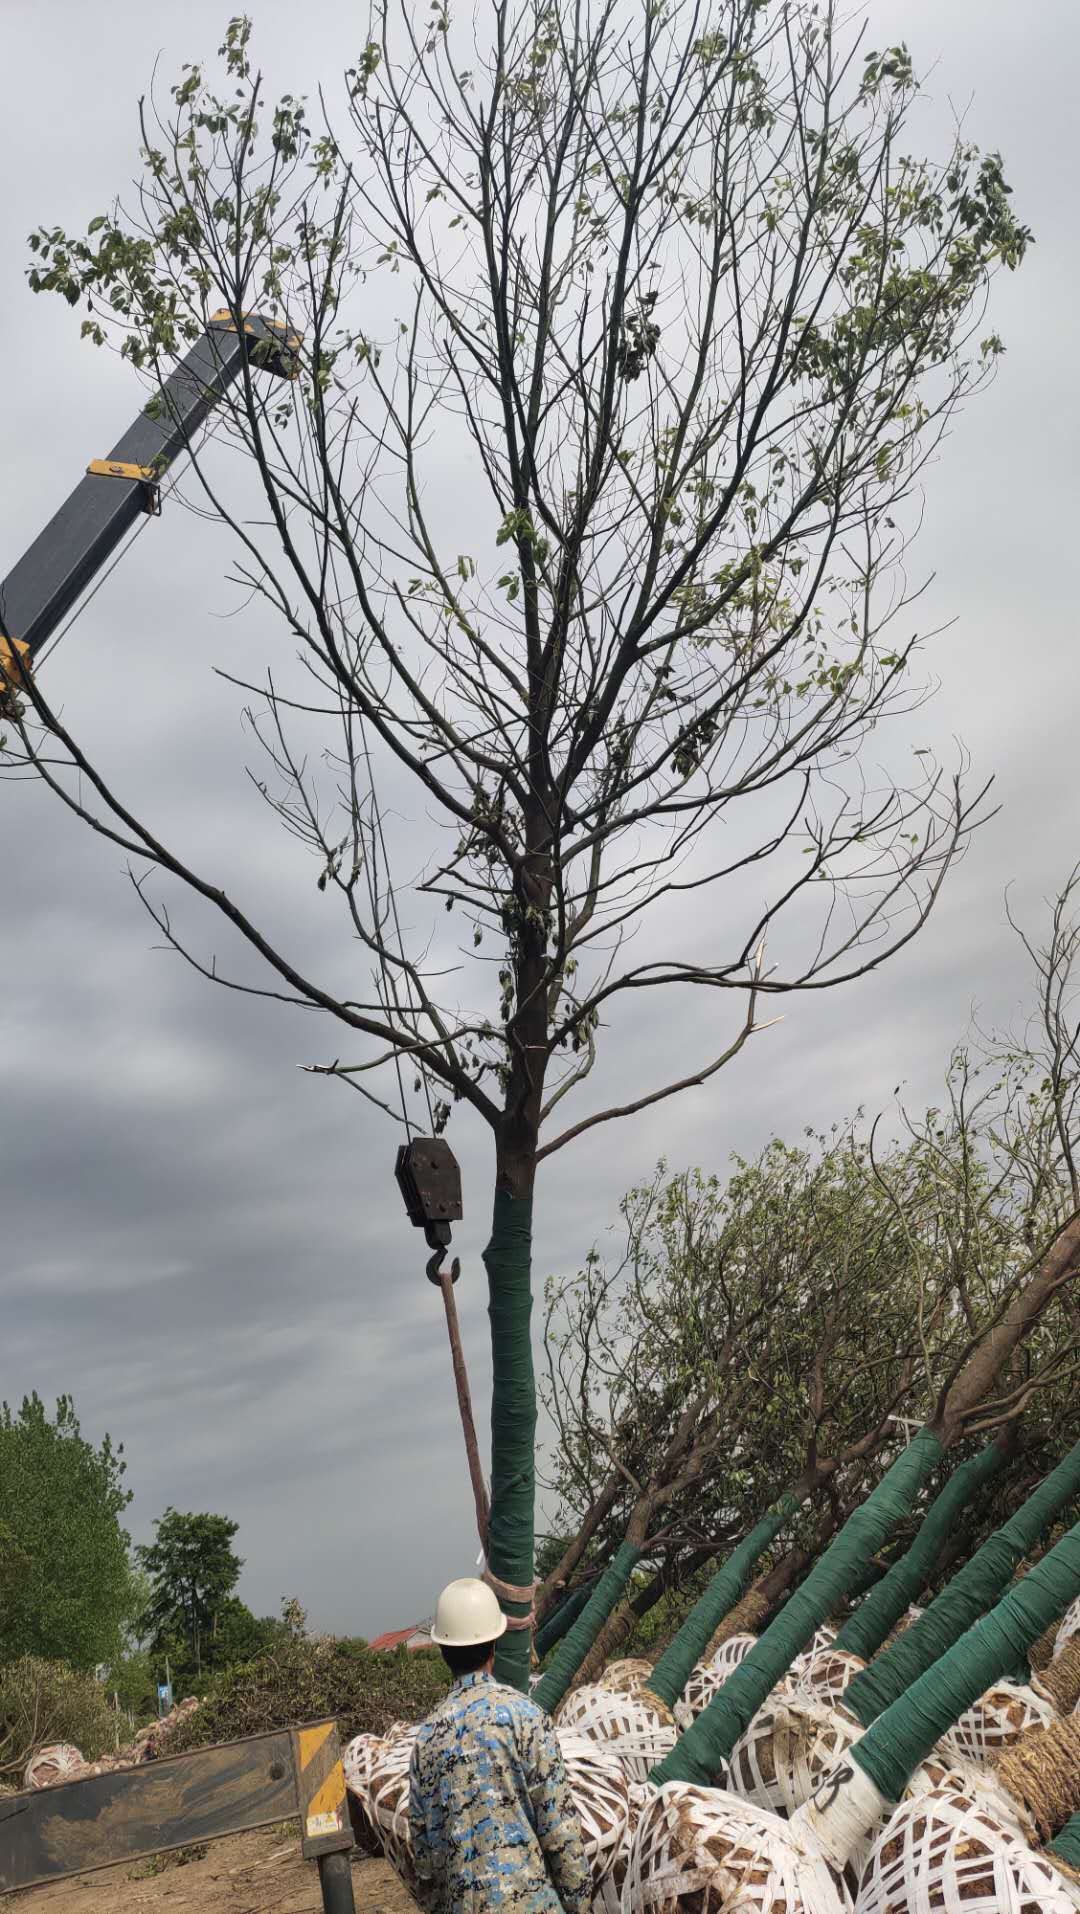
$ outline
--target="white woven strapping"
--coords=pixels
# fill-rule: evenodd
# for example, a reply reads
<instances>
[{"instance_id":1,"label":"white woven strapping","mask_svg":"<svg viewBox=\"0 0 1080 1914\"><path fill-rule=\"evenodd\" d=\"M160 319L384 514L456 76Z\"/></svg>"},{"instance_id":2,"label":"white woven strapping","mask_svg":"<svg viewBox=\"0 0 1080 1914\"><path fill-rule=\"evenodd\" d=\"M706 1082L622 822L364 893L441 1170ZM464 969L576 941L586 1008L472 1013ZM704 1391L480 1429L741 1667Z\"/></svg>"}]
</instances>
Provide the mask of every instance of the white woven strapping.
<instances>
[{"instance_id":1,"label":"white woven strapping","mask_svg":"<svg viewBox=\"0 0 1080 1914\"><path fill-rule=\"evenodd\" d=\"M614 1693L596 1683L571 1692L563 1701L556 1714L557 1725L600 1744L620 1762L628 1781L645 1782L651 1770L674 1746L676 1738L674 1719L668 1712L630 1695Z\"/></svg>"},{"instance_id":2,"label":"white woven strapping","mask_svg":"<svg viewBox=\"0 0 1080 1914\"><path fill-rule=\"evenodd\" d=\"M712 1665L698 1662L693 1669L684 1689L672 1710L678 1730L683 1733L692 1723L724 1685L731 1672L730 1668L718 1669Z\"/></svg>"},{"instance_id":3,"label":"white woven strapping","mask_svg":"<svg viewBox=\"0 0 1080 1914\"><path fill-rule=\"evenodd\" d=\"M40 1749L32 1755L26 1766L23 1777L23 1787L28 1790L39 1790L65 1780L87 1766L85 1758L77 1747L71 1744L51 1744Z\"/></svg>"},{"instance_id":4,"label":"white woven strapping","mask_svg":"<svg viewBox=\"0 0 1080 1914\"><path fill-rule=\"evenodd\" d=\"M641 1658L624 1658L615 1660L607 1665L597 1679L597 1684L617 1693L636 1694L642 1686L646 1685L653 1672L652 1664Z\"/></svg>"},{"instance_id":5,"label":"white woven strapping","mask_svg":"<svg viewBox=\"0 0 1080 1914\"><path fill-rule=\"evenodd\" d=\"M775 1698L811 1699L827 1707L840 1703L848 1686L867 1665L860 1657L828 1646L811 1656L800 1658L801 1667L794 1666L773 1692Z\"/></svg>"},{"instance_id":6,"label":"white woven strapping","mask_svg":"<svg viewBox=\"0 0 1080 1914\"><path fill-rule=\"evenodd\" d=\"M1051 1701L1027 1685L1001 1680L979 1698L952 1726L937 1744L942 1752L984 1766L1004 1750L1014 1745L1029 1728L1038 1725L1047 1725L1059 1719L1058 1711Z\"/></svg>"},{"instance_id":7,"label":"white woven strapping","mask_svg":"<svg viewBox=\"0 0 1080 1914\"><path fill-rule=\"evenodd\" d=\"M685 1731L720 1690L728 1678L756 1645L759 1638L751 1634L739 1634L731 1637L721 1645L709 1662L696 1664L673 1711L678 1729ZM773 1693L793 1694L816 1672L821 1656L830 1651L835 1636L830 1629L818 1630L807 1648L791 1665Z\"/></svg>"},{"instance_id":8,"label":"white woven strapping","mask_svg":"<svg viewBox=\"0 0 1080 1914\"><path fill-rule=\"evenodd\" d=\"M706 1666L725 1675L731 1673L751 1651L755 1646L759 1638L750 1633L732 1635L720 1645Z\"/></svg>"},{"instance_id":9,"label":"white woven strapping","mask_svg":"<svg viewBox=\"0 0 1080 1914\"><path fill-rule=\"evenodd\" d=\"M828 1627L818 1628L805 1649L793 1659L783 1679L798 1679L818 1656L824 1651L832 1648L836 1638L836 1631Z\"/></svg>"},{"instance_id":10,"label":"white woven strapping","mask_svg":"<svg viewBox=\"0 0 1080 1914\"><path fill-rule=\"evenodd\" d=\"M628 1870L632 1845L640 1816L657 1791L652 1785L629 1782L627 1786L628 1815L625 1836L597 1887L593 1903L593 1914L620 1914L624 1887Z\"/></svg>"},{"instance_id":11,"label":"white woven strapping","mask_svg":"<svg viewBox=\"0 0 1080 1914\"><path fill-rule=\"evenodd\" d=\"M807 1801L864 1731L855 1719L817 1703L812 1697L798 1696L788 1701L769 1702L762 1708L731 1752L727 1785L741 1797L786 1818Z\"/></svg>"},{"instance_id":12,"label":"white woven strapping","mask_svg":"<svg viewBox=\"0 0 1080 1914\"><path fill-rule=\"evenodd\" d=\"M1080 1597L1077 1597L1065 1612L1056 1634L1054 1646L1054 1657L1058 1655L1070 1639L1080 1631Z\"/></svg>"},{"instance_id":13,"label":"white woven strapping","mask_svg":"<svg viewBox=\"0 0 1080 1914\"><path fill-rule=\"evenodd\" d=\"M790 1826L768 1812L723 1791L674 1782L657 1789L639 1816L623 1890L621 1914L759 1914L849 1914L852 1903L843 1881L825 1861L811 1839L800 1838Z\"/></svg>"},{"instance_id":14,"label":"white woven strapping","mask_svg":"<svg viewBox=\"0 0 1080 1914\"><path fill-rule=\"evenodd\" d=\"M1080 1906L1080 1889L1032 1848L1033 1828L995 1778L985 1774L974 1787L960 1787L954 1775L915 1801L900 1804L875 1842L861 1876L855 1914L1074 1914Z\"/></svg>"}]
</instances>

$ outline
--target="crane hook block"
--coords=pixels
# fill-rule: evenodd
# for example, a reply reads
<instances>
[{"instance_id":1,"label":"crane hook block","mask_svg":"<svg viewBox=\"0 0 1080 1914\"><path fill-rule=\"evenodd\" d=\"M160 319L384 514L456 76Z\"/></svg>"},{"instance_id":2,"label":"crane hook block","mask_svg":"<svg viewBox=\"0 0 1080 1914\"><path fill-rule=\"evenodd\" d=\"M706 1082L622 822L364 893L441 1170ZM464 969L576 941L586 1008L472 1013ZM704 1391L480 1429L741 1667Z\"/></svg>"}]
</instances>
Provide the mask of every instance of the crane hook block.
<instances>
[{"instance_id":1,"label":"crane hook block","mask_svg":"<svg viewBox=\"0 0 1080 1914\"><path fill-rule=\"evenodd\" d=\"M395 1176L402 1193L411 1224L424 1229L427 1240L432 1247L449 1243L451 1234L450 1225L463 1217L461 1174L459 1164L443 1138L415 1138L398 1149Z\"/></svg>"}]
</instances>

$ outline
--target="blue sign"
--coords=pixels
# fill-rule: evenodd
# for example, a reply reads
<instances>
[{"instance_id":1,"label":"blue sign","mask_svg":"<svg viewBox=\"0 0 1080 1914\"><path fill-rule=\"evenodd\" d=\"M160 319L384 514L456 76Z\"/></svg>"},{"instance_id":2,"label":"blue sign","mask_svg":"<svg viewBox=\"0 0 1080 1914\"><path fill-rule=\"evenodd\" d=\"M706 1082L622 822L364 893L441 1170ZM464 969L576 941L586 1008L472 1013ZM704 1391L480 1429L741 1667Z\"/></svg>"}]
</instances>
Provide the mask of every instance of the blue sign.
<instances>
[{"instance_id":1,"label":"blue sign","mask_svg":"<svg viewBox=\"0 0 1080 1914\"><path fill-rule=\"evenodd\" d=\"M157 1689L159 1708L159 1714L166 1713L172 1709L173 1703L173 1694L172 1683L158 1683Z\"/></svg>"}]
</instances>

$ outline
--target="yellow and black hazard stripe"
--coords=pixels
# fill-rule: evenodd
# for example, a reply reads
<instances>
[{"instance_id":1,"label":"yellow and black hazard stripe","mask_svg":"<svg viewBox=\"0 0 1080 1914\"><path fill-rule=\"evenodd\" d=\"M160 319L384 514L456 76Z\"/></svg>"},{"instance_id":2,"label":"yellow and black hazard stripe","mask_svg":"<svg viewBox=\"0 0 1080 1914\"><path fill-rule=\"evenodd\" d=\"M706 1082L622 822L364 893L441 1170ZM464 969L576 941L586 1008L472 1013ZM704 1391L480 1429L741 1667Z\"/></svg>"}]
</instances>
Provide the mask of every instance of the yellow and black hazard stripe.
<instances>
[{"instance_id":1,"label":"yellow and black hazard stripe","mask_svg":"<svg viewBox=\"0 0 1080 1914\"><path fill-rule=\"evenodd\" d=\"M352 1839L346 1796L346 1788L336 1724L330 1721L293 1730L298 1807L301 1818L302 1845L305 1857L349 1847Z\"/></svg>"}]
</instances>

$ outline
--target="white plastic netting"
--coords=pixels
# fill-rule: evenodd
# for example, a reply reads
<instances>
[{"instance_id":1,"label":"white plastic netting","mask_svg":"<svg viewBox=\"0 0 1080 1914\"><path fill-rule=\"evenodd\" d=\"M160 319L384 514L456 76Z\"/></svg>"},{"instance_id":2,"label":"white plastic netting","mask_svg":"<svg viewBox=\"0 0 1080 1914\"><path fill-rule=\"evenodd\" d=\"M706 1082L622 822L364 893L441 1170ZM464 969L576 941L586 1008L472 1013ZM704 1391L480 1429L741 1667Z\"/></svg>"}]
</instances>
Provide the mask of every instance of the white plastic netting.
<instances>
[{"instance_id":1,"label":"white plastic netting","mask_svg":"<svg viewBox=\"0 0 1080 1914\"><path fill-rule=\"evenodd\" d=\"M560 1705L556 1717L557 1725L600 1744L620 1762L628 1781L645 1783L651 1770L674 1746L676 1738L675 1718L663 1705L593 1684L571 1692Z\"/></svg>"},{"instance_id":2,"label":"white plastic netting","mask_svg":"<svg viewBox=\"0 0 1080 1914\"><path fill-rule=\"evenodd\" d=\"M732 1750L727 1785L743 1798L784 1817L791 1814L809 1798L864 1730L854 1718L816 1702L812 1697L796 1696L789 1700L770 1702L761 1710Z\"/></svg>"},{"instance_id":3,"label":"white plastic netting","mask_svg":"<svg viewBox=\"0 0 1080 1914\"><path fill-rule=\"evenodd\" d=\"M698 1663L694 1667L681 1695L674 1705L672 1713L680 1733L687 1729L723 1686L731 1672L730 1668L718 1669L707 1663Z\"/></svg>"},{"instance_id":4,"label":"white plastic netting","mask_svg":"<svg viewBox=\"0 0 1080 1914\"><path fill-rule=\"evenodd\" d=\"M861 1875L855 1914L1029 1914L1073 1914L1080 1906L1080 1890L1031 1846L1035 1832L1012 1799L990 1774L982 1777L973 1785L962 1785L958 1776L950 1774L940 1785L899 1806L875 1842Z\"/></svg>"},{"instance_id":5,"label":"white plastic netting","mask_svg":"<svg viewBox=\"0 0 1080 1914\"><path fill-rule=\"evenodd\" d=\"M860 1657L828 1646L811 1655L799 1658L800 1665L792 1668L774 1693L788 1695L795 1699L813 1699L825 1707L840 1703L848 1686L867 1665Z\"/></svg>"},{"instance_id":6,"label":"white plastic netting","mask_svg":"<svg viewBox=\"0 0 1080 1914\"><path fill-rule=\"evenodd\" d=\"M40 1749L31 1757L26 1766L23 1777L23 1787L28 1790L40 1790L69 1778L87 1766L85 1758L78 1748L71 1744L51 1744Z\"/></svg>"},{"instance_id":7,"label":"white plastic netting","mask_svg":"<svg viewBox=\"0 0 1080 1914\"><path fill-rule=\"evenodd\" d=\"M636 1694L642 1686L647 1686L653 1671L653 1665L643 1658L624 1658L613 1661L607 1665L597 1679L597 1684L617 1693Z\"/></svg>"},{"instance_id":8,"label":"white plastic netting","mask_svg":"<svg viewBox=\"0 0 1080 1914\"><path fill-rule=\"evenodd\" d=\"M1002 1680L985 1693L954 1723L938 1744L941 1751L984 1766L1005 1749L1014 1745L1030 1727L1048 1725L1059 1718L1054 1704L1028 1685Z\"/></svg>"},{"instance_id":9,"label":"white plastic netting","mask_svg":"<svg viewBox=\"0 0 1080 1914\"><path fill-rule=\"evenodd\" d=\"M726 1675L732 1672L751 1651L755 1646L759 1638L751 1633L745 1633L731 1636L719 1646L706 1665L712 1670Z\"/></svg>"},{"instance_id":10,"label":"white plastic netting","mask_svg":"<svg viewBox=\"0 0 1080 1914\"><path fill-rule=\"evenodd\" d=\"M1080 1596L1069 1607L1062 1618L1055 1638L1054 1651L1055 1658L1069 1641L1080 1631Z\"/></svg>"},{"instance_id":11,"label":"white plastic netting","mask_svg":"<svg viewBox=\"0 0 1080 1914\"><path fill-rule=\"evenodd\" d=\"M852 1904L846 1885L808 1840L769 1812L724 1791L671 1782L655 1792L640 1814L630 1853L622 1899L622 1914L645 1914L645 1910L658 1910L660 1914L849 1914Z\"/></svg>"}]
</instances>

